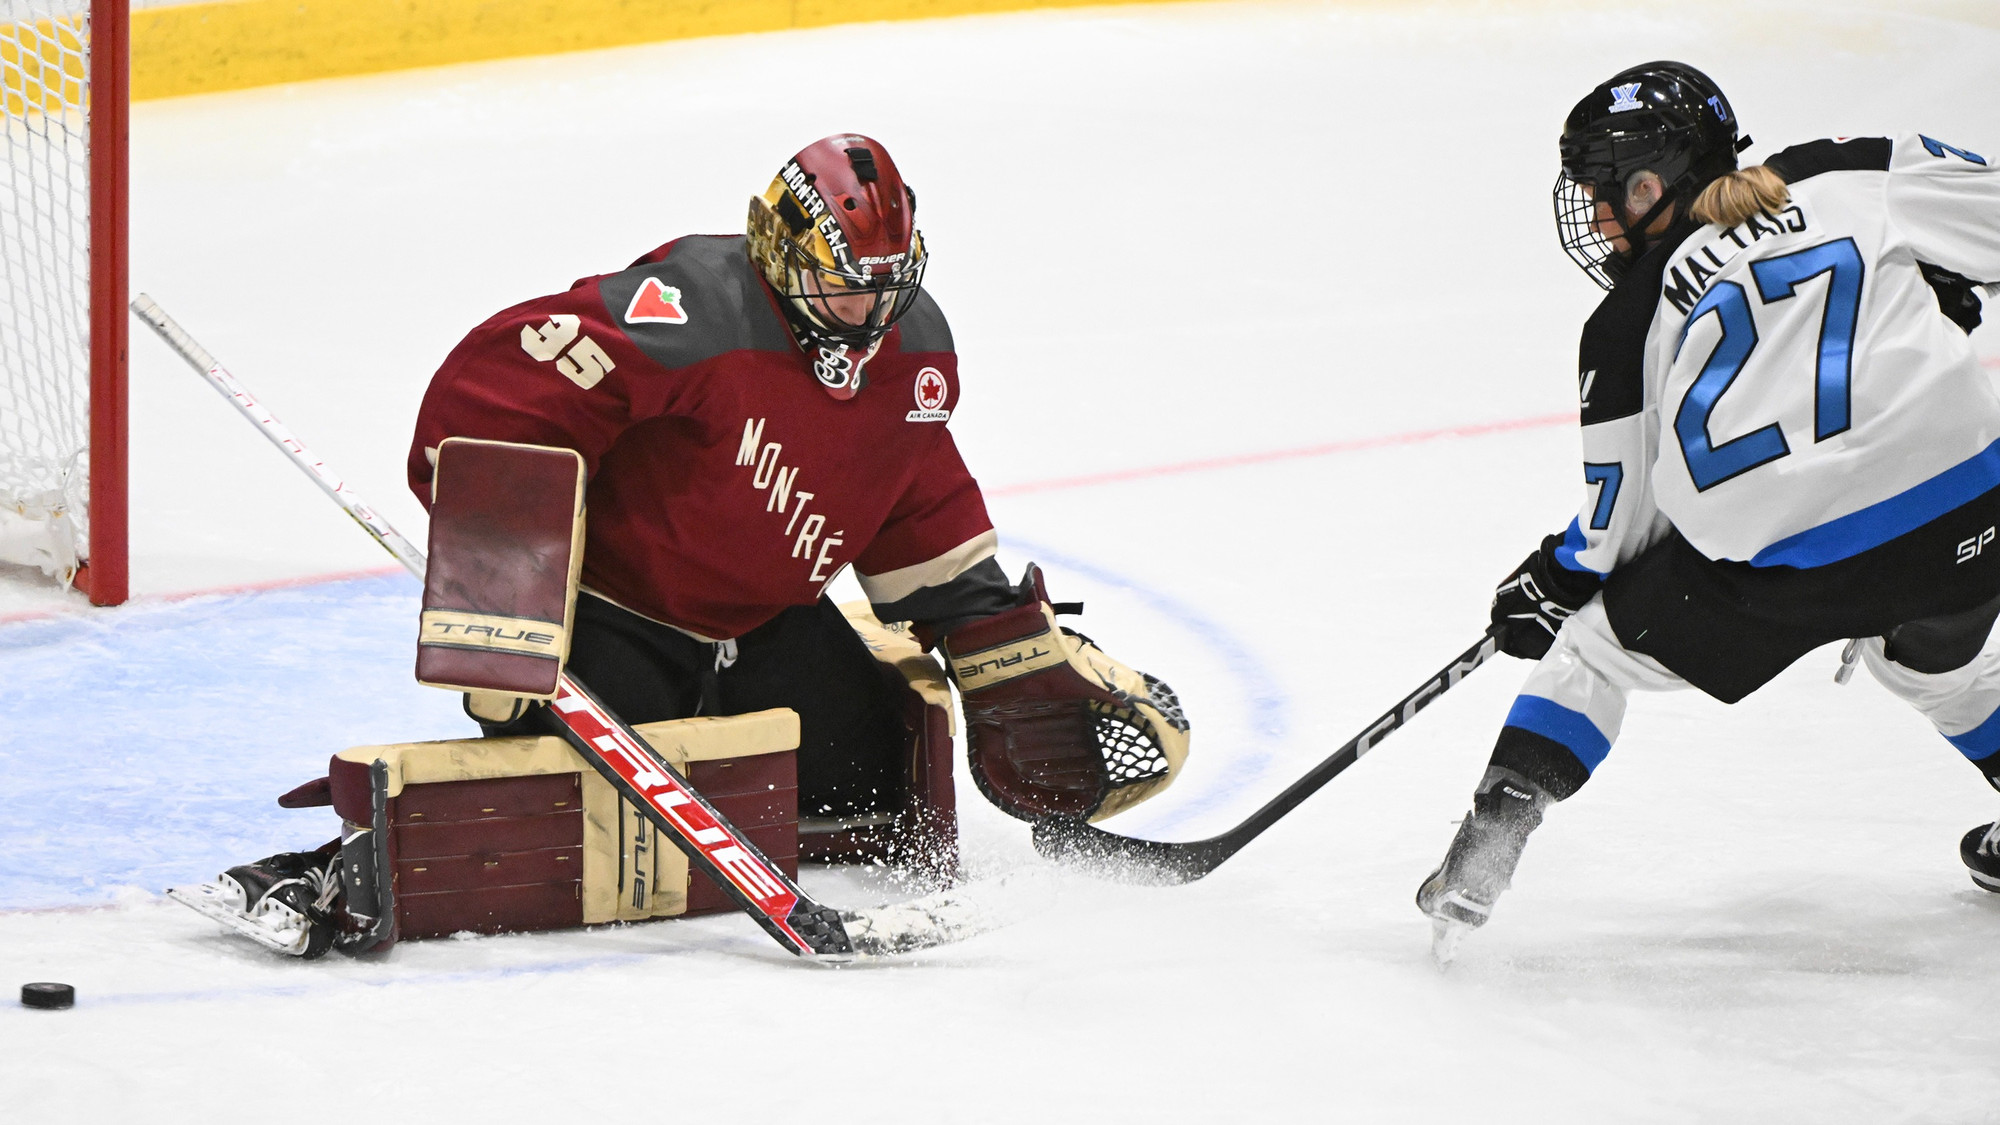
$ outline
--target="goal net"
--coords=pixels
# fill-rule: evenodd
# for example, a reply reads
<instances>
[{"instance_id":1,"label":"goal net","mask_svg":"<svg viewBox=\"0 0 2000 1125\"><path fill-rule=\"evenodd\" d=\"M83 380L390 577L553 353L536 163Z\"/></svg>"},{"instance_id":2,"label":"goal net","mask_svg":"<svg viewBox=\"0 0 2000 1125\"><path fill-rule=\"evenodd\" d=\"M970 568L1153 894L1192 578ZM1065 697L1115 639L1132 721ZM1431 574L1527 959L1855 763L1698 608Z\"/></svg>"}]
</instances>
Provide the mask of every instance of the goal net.
<instances>
[{"instance_id":1,"label":"goal net","mask_svg":"<svg viewBox=\"0 0 2000 1125\"><path fill-rule=\"evenodd\" d=\"M125 580L123 370L125 49L126 3L88 5L82 0L0 0L0 105L6 129L0 188L0 559L86 588L101 605L123 600Z\"/></svg>"}]
</instances>

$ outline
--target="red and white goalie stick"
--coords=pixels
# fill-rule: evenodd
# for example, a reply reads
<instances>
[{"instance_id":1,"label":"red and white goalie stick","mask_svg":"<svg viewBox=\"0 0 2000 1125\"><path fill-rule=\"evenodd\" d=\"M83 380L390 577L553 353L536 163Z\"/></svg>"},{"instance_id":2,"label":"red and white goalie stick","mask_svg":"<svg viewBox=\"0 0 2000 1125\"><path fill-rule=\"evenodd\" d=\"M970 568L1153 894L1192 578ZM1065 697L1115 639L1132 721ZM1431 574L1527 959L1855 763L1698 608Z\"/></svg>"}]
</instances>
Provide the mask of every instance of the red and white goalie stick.
<instances>
[{"instance_id":1,"label":"red and white goalie stick","mask_svg":"<svg viewBox=\"0 0 2000 1125\"><path fill-rule=\"evenodd\" d=\"M549 709L566 740L685 853L693 866L709 877L770 934L794 954L834 961L911 951L959 940L978 929L977 911L968 901L949 893L869 911L840 911L815 902L680 776L636 733L565 671ZM146 294L132 300L131 309L363 528L421 580L426 556L366 503L323 462L316 460L300 441Z\"/></svg>"}]
</instances>

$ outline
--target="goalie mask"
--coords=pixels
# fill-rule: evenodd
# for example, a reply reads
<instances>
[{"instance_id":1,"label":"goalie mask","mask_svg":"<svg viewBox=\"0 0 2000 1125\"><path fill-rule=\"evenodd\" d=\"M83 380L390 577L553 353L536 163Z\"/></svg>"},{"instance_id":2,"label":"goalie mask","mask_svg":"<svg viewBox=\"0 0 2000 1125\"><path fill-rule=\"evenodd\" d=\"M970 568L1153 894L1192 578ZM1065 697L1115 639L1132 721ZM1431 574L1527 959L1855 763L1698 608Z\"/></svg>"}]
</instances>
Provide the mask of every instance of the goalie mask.
<instances>
[{"instance_id":1,"label":"goalie mask","mask_svg":"<svg viewBox=\"0 0 2000 1125\"><path fill-rule=\"evenodd\" d=\"M776 294L795 335L814 357L814 374L835 399L849 399L865 385L864 365L890 327L916 303L926 259L922 238L913 223L914 198L885 149L871 138L848 134L824 138L799 153L781 169L766 193L750 200L747 246L754 265Z\"/></svg>"},{"instance_id":2,"label":"goalie mask","mask_svg":"<svg viewBox=\"0 0 2000 1125\"><path fill-rule=\"evenodd\" d=\"M1736 154L1751 143L1747 136L1739 139L1734 111L1715 83L1697 69L1678 62L1658 61L1626 69L1598 86L1571 110L1559 142L1562 167L1553 192L1556 221L1564 251L1600 286L1609 290L1648 246L1647 228L1677 202L1682 216L1703 186L1737 166Z\"/></svg>"}]
</instances>

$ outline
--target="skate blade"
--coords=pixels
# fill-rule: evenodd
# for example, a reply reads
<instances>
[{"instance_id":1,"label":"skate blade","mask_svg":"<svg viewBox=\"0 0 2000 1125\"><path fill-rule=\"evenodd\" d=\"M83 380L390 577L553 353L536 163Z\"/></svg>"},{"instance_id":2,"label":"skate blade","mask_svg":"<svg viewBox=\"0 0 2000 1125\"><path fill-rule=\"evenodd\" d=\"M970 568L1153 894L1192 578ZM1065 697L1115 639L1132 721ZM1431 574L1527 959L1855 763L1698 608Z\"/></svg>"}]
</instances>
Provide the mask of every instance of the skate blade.
<instances>
[{"instance_id":1,"label":"skate blade","mask_svg":"<svg viewBox=\"0 0 2000 1125\"><path fill-rule=\"evenodd\" d=\"M1464 923L1448 919L1432 918L1431 958L1440 972L1447 970L1457 955L1459 944L1474 927Z\"/></svg>"},{"instance_id":2,"label":"skate blade","mask_svg":"<svg viewBox=\"0 0 2000 1125\"><path fill-rule=\"evenodd\" d=\"M214 884L201 884L194 887L169 888L166 893L168 897L223 925L227 928L272 950L292 956L300 956L307 947L310 933L305 920L290 912L279 908L262 909L255 916L246 916L235 905L238 900L235 893Z\"/></svg>"}]
</instances>

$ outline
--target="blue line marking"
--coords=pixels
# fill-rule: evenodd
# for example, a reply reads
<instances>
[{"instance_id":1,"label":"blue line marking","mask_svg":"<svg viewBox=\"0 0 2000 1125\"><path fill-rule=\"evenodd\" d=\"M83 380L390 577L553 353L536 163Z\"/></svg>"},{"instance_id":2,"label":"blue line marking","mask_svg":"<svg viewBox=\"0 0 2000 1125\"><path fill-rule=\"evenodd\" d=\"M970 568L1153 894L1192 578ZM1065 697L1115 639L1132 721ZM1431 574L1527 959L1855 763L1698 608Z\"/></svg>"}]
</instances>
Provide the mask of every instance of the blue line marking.
<instances>
[{"instance_id":1,"label":"blue line marking","mask_svg":"<svg viewBox=\"0 0 2000 1125\"><path fill-rule=\"evenodd\" d=\"M1231 631L1186 602L1130 578L1043 544L1002 532L1003 547L1047 565L1058 584L1064 574L1075 574L1101 585L1128 592L1154 612L1193 633L1228 668L1240 685L1240 695L1249 705L1252 732L1261 737L1262 744L1240 758L1232 758L1225 782L1156 821L1158 827L1171 827L1225 803L1268 771L1290 730L1290 699L1278 686L1279 680L1253 649ZM1200 700L1185 701L1198 732ZM1203 753L1198 737L1190 753Z\"/></svg>"},{"instance_id":2,"label":"blue line marking","mask_svg":"<svg viewBox=\"0 0 2000 1125\"><path fill-rule=\"evenodd\" d=\"M293 998L361 989L418 986L441 986L563 974L608 968L644 965L675 954L699 951L693 946L676 947L664 943L658 952L588 955L545 962L479 969L413 973L384 965L382 976L318 975L304 982L160 991L98 993L80 989L77 1008L91 1008L186 1002L234 1002L254 998ZM271 952L265 959L271 963L256 967L263 972L282 972L292 967L290 959ZM236 947L244 952L255 948L246 943Z\"/></svg>"},{"instance_id":3,"label":"blue line marking","mask_svg":"<svg viewBox=\"0 0 2000 1125\"><path fill-rule=\"evenodd\" d=\"M0 730L0 909L110 901L121 886L162 888L209 879L226 867L280 851L313 846L338 834L338 818L328 809L284 810L276 796L324 773L329 756L350 746L473 735L454 695L415 684L411 671L420 586L406 575L390 574L252 594L208 597L162 606L135 606L0 627L0 681L7 689L6 719Z\"/></svg>"},{"instance_id":4,"label":"blue line marking","mask_svg":"<svg viewBox=\"0 0 2000 1125\"><path fill-rule=\"evenodd\" d=\"M419 586L405 574L388 575L32 621L0 627L0 682L8 685L8 717L0 732L0 910L108 902L126 885L154 890L207 879L230 865L331 839L339 823L328 809L284 810L276 796L323 773L330 755L351 746L474 735L454 695L415 684L411 668ZM1248 644L1186 602L1044 545L1010 539L1009 545L1064 571L1123 592L1195 635L1237 677L1259 745L1232 759L1221 785L1168 815L1173 823L1225 802L1267 770L1290 727L1289 702L1276 677Z\"/></svg>"}]
</instances>

